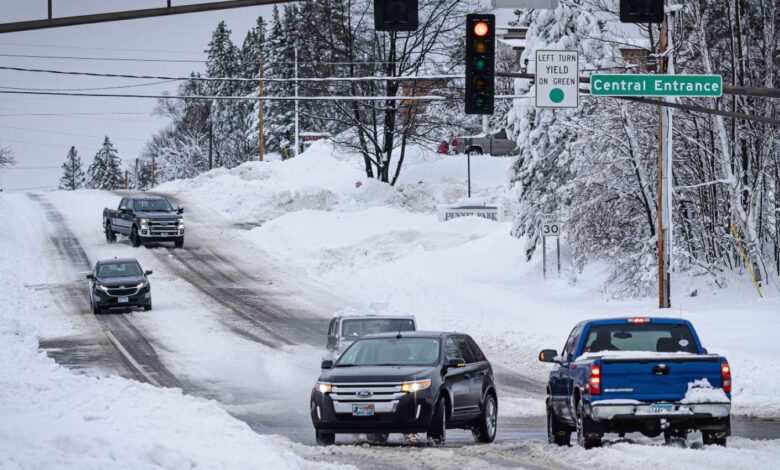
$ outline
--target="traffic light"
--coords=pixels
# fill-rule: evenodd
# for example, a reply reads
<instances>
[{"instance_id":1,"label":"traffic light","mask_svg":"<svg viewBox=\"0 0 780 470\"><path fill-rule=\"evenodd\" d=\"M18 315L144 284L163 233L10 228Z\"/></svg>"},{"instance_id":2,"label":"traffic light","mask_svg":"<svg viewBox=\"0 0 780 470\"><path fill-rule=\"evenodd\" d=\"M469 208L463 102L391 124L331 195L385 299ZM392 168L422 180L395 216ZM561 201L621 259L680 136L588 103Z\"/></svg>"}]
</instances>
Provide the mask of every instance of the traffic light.
<instances>
[{"instance_id":1,"label":"traffic light","mask_svg":"<svg viewBox=\"0 0 780 470\"><path fill-rule=\"evenodd\" d=\"M374 15L375 29L378 31L415 31L418 27L419 23L418 14L418 0L374 0Z\"/></svg>"},{"instance_id":2,"label":"traffic light","mask_svg":"<svg viewBox=\"0 0 780 470\"><path fill-rule=\"evenodd\" d=\"M624 23L662 23L664 19L664 0L620 0L620 21Z\"/></svg>"},{"instance_id":3,"label":"traffic light","mask_svg":"<svg viewBox=\"0 0 780 470\"><path fill-rule=\"evenodd\" d=\"M495 63L495 16L487 14L468 14L466 20L466 57L465 90L465 114L485 114L490 115L494 113L494 85Z\"/></svg>"}]
</instances>

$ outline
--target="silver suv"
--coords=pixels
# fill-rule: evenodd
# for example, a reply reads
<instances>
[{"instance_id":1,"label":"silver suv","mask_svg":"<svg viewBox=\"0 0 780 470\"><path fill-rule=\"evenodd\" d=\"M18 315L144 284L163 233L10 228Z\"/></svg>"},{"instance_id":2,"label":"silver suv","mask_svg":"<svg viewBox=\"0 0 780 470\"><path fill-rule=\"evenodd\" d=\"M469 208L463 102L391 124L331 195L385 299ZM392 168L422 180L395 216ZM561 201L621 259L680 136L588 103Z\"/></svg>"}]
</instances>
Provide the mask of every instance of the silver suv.
<instances>
[{"instance_id":1,"label":"silver suv","mask_svg":"<svg viewBox=\"0 0 780 470\"><path fill-rule=\"evenodd\" d=\"M392 332L403 332L416 331L416 318L409 315L345 315L335 317L331 320L328 331L327 348L334 358L339 357L357 338L369 334Z\"/></svg>"}]
</instances>

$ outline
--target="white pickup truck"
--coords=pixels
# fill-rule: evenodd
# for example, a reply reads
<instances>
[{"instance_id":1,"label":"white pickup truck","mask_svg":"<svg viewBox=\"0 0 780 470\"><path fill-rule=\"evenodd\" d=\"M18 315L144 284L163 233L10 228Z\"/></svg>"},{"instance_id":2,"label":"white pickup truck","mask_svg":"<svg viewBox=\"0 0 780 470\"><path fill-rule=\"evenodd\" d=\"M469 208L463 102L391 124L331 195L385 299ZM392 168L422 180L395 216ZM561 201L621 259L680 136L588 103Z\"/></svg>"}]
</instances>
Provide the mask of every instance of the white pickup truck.
<instances>
[{"instance_id":1,"label":"white pickup truck","mask_svg":"<svg viewBox=\"0 0 780 470\"><path fill-rule=\"evenodd\" d=\"M367 334L416 331L416 318L409 315L341 315L333 318L329 324L327 344L328 352L335 358L339 357L356 339Z\"/></svg>"}]
</instances>

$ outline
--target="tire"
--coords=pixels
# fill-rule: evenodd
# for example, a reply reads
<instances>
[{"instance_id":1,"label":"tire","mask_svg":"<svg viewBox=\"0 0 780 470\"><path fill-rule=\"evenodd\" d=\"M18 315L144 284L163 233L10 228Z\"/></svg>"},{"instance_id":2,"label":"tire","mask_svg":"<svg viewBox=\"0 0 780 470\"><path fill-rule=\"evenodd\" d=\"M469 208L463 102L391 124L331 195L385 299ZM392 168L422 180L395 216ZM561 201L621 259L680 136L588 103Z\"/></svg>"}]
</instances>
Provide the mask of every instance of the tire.
<instances>
[{"instance_id":1,"label":"tire","mask_svg":"<svg viewBox=\"0 0 780 470\"><path fill-rule=\"evenodd\" d=\"M717 437L717 433L703 431L702 434L703 444L706 446L710 446L714 445L716 446L727 447L727 438L725 435L721 437Z\"/></svg>"},{"instance_id":2,"label":"tire","mask_svg":"<svg viewBox=\"0 0 780 470\"><path fill-rule=\"evenodd\" d=\"M106 241L110 244L114 243L116 240L116 233L112 230L111 225L110 223L107 223L105 229L105 233Z\"/></svg>"},{"instance_id":3,"label":"tire","mask_svg":"<svg viewBox=\"0 0 780 470\"><path fill-rule=\"evenodd\" d=\"M585 416L584 410L584 406L581 400L580 400L577 407L576 419L577 425L577 444L585 449L601 447L602 441L602 436L599 432L598 437L592 437L592 434L598 432L594 429L595 424L589 417Z\"/></svg>"},{"instance_id":4,"label":"tire","mask_svg":"<svg viewBox=\"0 0 780 470\"><path fill-rule=\"evenodd\" d=\"M446 441L446 406L444 398L440 397L435 406L434 413L431 423L427 432L427 438L432 441L437 445L443 445Z\"/></svg>"},{"instance_id":5,"label":"tire","mask_svg":"<svg viewBox=\"0 0 780 470\"><path fill-rule=\"evenodd\" d=\"M143 306L143 310L145 311L149 311L152 310L152 305L151 298L148 304Z\"/></svg>"},{"instance_id":6,"label":"tire","mask_svg":"<svg viewBox=\"0 0 780 470\"><path fill-rule=\"evenodd\" d=\"M470 156L481 156L483 153L481 149L477 147L473 147L475 148L469 148L466 153Z\"/></svg>"},{"instance_id":7,"label":"tire","mask_svg":"<svg viewBox=\"0 0 780 470\"><path fill-rule=\"evenodd\" d=\"M571 432L570 428L562 424L555 415L552 407L548 405L547 408L547 429L548 443L560 446L569 446L571 441Z\"/></svg>"},{"instance_id":8,"label":"tire","mask_svg":"<svg viewBox=\"0 0 780 470\"><path fill-rule=\"evenodd\" d=\"M498 411L497 402L495 398L492 394L488 394L485 399L482 408L482 413L476 426L472 431L475 441L481 443L490 443L494 441L497 430L497 417Z\"/></svg>"},{"instance_id":9,"label":"tire","mask_svg":"<svg viewBox=\"0 0 780 470\"><path fill-rule=\"evenodd\" d=\"M321 432L315 429L315 438L317 446L327 446L335 444L335 433Z\"/></svg>"},{"instance_id":10,"label":"tire","mask_svg":"<svg viewBox=\"0 0 780 470\"><path fill-rule=\"evenodd\" d=\"M685 441L687 440L688 432L685 430L668 430L663 432L665 444L668 445L677 444L680 440Z\"/></svg>"},{"instance_id":11,"label":"tire","mask_svg":"<svg viewBox=\"0 0 780 470\"><path fill-rule=\"evenodd\" d=\"M94 315L98 315L102 313L104 311L102 310L101 310L95 302L91 302L92 307L92 311Z\"/></svg>"},{"instance_id":12,"label":"tire","mask_svg":"<svg viewBox=\"0 0 780 470\"><path fill-rule=\"evenodd\" d=\"M182 248L184 244L184 238L182 237L174 241L174 244L175 248Z\"/></svg>"},{"instance_id":13,"label":"tire","mask_svg":"<svg viewBox=\"0 0 780 470\"><path fill-rule=\"evenodd\" d=\"M136 226L133 226L131 230L130 238L133 247L138 247L142 245L142 243Z\"/></svg>"},{"instance_id":14,"label":"tire","mask_svg":"<svg viewBox=\"0 0 780 470\"><path fill-rule=\"evenodd\" d=\"M368 442L374 444L384 444L388 442L389 437L389 433L370 433L366 435Z\"/></svg>"}]
</instances>

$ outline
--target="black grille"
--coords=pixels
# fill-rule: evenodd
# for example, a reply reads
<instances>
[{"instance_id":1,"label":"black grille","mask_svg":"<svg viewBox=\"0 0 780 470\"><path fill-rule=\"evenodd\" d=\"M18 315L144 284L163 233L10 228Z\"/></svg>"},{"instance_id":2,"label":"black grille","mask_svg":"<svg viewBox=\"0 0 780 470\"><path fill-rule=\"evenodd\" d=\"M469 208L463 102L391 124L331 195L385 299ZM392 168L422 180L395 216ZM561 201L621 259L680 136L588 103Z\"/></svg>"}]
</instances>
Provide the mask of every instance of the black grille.
<instances>
[{"instance_id":1,"label":"black grille","mask_svg":"<svg viewBox=\"0 0 780 470\"><path fill-rule=\"evenodd\" d=\"M131 288L109 288L108 290L108 294L114 296L127 296L135 294L138 290L134 287L129 287Z\"/></svg>"},{"instance_id":2,"label":"black grille","mask_svg":"<svg viewBox=\"0 0 780 470\"><path fill-rule=\"evenodd\" d=\"M148 223L150 232L153 234L168 233L173 233L177 232L178 228L178 220L168 220L150 219Z\"/></svg>"}]
</instances>

